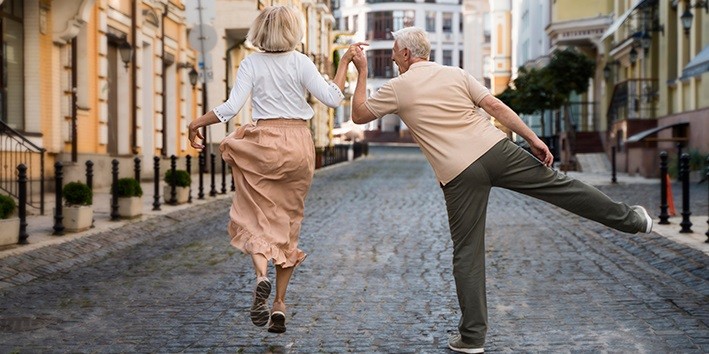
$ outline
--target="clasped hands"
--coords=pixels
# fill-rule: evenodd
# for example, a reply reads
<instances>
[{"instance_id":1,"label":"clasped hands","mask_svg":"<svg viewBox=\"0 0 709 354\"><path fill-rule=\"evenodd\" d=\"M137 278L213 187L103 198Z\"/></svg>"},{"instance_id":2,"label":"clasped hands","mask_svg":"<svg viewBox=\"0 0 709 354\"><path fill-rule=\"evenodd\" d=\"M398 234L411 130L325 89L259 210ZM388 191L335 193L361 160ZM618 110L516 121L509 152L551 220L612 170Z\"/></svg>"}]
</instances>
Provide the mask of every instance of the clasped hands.
<instances>
[{"instance_id":1,"label":"clasped hands","mask_svg":"<svg viewBox=\"0 0 709 354\"><path fill-rule=\"evenodd\" d=\"M350 45L348 49L341 59L341 62L346 65L353 61L358 71L366 70L367 66L367 60L363 50L363 46L368 46L369 44L365 42L357 42Z\"/></svg>"}]
</instances>

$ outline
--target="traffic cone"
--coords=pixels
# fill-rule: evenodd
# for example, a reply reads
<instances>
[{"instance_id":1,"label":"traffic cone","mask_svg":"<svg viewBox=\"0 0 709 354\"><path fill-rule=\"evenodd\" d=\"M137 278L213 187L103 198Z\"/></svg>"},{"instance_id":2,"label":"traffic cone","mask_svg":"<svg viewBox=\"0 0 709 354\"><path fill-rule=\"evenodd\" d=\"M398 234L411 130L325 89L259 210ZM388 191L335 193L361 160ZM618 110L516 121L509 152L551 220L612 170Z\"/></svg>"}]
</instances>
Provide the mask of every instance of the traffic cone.
<instances>
[{"instance_id":1,"label":"traffic cone","mask_svg":"<svg viewBox=\"0 0 709 354\"><path fill-rule=\"evenodd\" d=\"M672 189L671 188L671 184L669 175L665 175L665 181L667 192L668 216L676 216L676 211L674 206Z\"/></svg>"}]
</instances>

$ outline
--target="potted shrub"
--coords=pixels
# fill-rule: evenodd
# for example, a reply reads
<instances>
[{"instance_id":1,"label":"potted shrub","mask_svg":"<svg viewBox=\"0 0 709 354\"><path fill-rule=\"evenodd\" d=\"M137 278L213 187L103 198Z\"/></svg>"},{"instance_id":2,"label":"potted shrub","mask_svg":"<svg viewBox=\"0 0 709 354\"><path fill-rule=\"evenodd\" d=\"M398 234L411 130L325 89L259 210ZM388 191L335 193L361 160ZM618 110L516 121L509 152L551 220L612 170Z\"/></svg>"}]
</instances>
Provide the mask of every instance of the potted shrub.
<instances>
[{"instance_id":1,"label":"potted shrub","mask_svg":"<svg viewBox=\"0 0 709 354\"><path fill-rule=\"evenodd\" d=\"M164 180L166 184L163 189L163 193L165 202L172 205L171 186L174 182L175 187L176 201L174 204L182 204L187 202L189 198L191 179L186 170L175 170L173 174L173 170L168 170L165 175Z\"/></svg>"},{"instance_id":2,"label":"potted shrub","mask_svg":"<svg viewBox=\"0 0 709 354\"><path fill-rule=\"evenodd\" d=\"M93 194L91 190L85 183L78 182L71 182L65 185L62 190L65 205L63 209L63 222L66 231L73 232L83 231L91 227L93 218L92 199Z\"/></svg>"},{"instance_id":3,"label":"potted shrub","mask_svg":"<svg viewBox=\"0 0 709 354\"><path fill-rule=\"evenodd\" d=\"M142 215L142 198L143 192L140 183L134 178L122 178L117 181L117 183L118 211L119 216L123 218L134 218Z\"/></svg>"},{"instance_id":4,"label":"potted shrub","mask_svg":"<svg viewBox=\"0 0 709 354\"><path fill-rule=\"evenodd\" d=\"M17 206L13 198L5 195L0 195L0 246L16 244L19 242L19 235L20 219L14 215Z\"/></svg>"}]
</instances>

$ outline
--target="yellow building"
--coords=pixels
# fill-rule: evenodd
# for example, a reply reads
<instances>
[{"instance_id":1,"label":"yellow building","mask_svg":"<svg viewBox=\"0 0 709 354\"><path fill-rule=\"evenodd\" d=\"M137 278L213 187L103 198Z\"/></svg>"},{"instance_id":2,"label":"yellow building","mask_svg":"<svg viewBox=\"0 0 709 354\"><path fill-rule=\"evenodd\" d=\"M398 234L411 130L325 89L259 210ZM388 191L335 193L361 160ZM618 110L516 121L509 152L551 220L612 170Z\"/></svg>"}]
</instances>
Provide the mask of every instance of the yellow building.
<instances>
[{"instance_id":1,"label":"yellow building","mask_svg":"<svg viewBox=\"0 0 709 354\"><path fill-rule=\"evenodd\" d=\"M85 180L85 162L91 160L94 165L94 187L101 187L110 184L111 160L116 159L120 162L120 176L133 176L134 158L141 158L145 177L152 174L153 156L187 155L186 125L195 112L195 91L189 82L188 73L195 60L194 51L188 47L183 2L178 0L0 0L0 11L3 23L2 44L6 49L2 67L7 68L2 81L3 91L0 129L1 153L3 170L0 176L0 187L12 195L11 184L16 183L15 168L20 163L28 165L33 187L43 174L46 180L54 176L54 162L63 162L64 181Z\"/></svg>"},{"instance_id":2,"label":"yellow building","mask_svg":"<svg viewBox=\"0 0 709 354\"><path fill-rule=\"evenodd\" d=\"M607 83L605 98L607 106L609 130L609 143L618 149L618 165L620 170L647 176L657 176L659 172L659 151L666 150L674 160L678 157L678 143L682 152L692 151L706 156L709 150L709 70L709 2L694 0L659 1L655 0L614 1L615 20L602 37L605 50L605 60L598 63L605 69Z\"/></svg>"}]
</instances>

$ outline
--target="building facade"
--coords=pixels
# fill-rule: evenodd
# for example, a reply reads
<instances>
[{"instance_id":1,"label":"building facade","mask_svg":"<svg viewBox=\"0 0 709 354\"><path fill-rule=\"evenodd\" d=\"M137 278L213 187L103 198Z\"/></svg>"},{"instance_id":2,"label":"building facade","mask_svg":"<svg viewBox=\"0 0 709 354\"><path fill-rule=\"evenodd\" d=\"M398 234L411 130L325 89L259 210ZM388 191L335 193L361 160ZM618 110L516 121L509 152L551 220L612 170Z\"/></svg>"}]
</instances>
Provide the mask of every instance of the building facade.
<instances>
[{"instance_id":1,"label":"building facade","mask_svg":"<svg viewBox=\"0 0 709 354\"><path fill-rule=\"evenodd\" d=\"M0 178L5 183L13 179L16 163L29 164L31 180L39 179L38 158L31 153L22 155L21 149L44 150L44 168L47 176L53 175L53 164L58 161L63 163L65 180L85 180L85 162L91 160L94 164L96 186L106 185L110 178L111 159L119 159L121 174L131 174L134 157L141 158L143 171L151 171L153 157L183 156L189 153L186 143L186 125L194 114L195 92L189 82L187 68L193 65L195 53L187 44L182 0L136 0L130 1L108 0L5 0L0 3L2 16L3 66L2 128L3 150L4 170Z\"/></svg>"},{"instance_id":2,"label":"building facade","mask_svg":"<svg viewBox=\"0 0 709 354\"><path fill-rule=\"evenodd\" d=\"M392 59L393 38L390 33L405 27L415 26L423 28L428 32L432 47L430 59L444 65L465 67L464 46L464 20L462 3L457 0L407 0L403 1L361 0L340 0L332 2L337 31L352 32L354 41L364 41L369 43L366 53L369 66L368 92L375 92L388 80L398 75L398 70ZM395 115L388 115L368 123L364 128L366 137L370 140L409 140L410 136L407 129L399 117Z\"/></svg>"}]
</instances>

